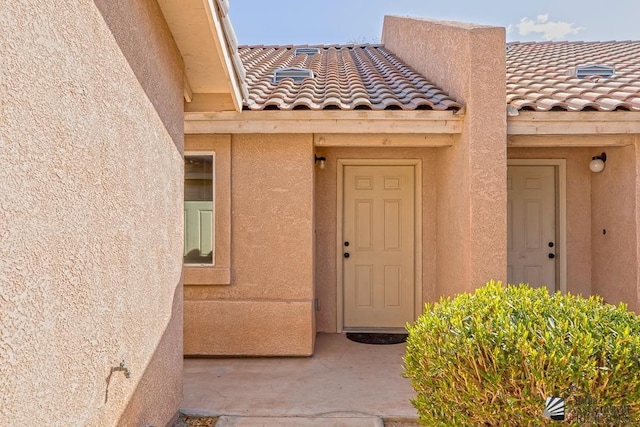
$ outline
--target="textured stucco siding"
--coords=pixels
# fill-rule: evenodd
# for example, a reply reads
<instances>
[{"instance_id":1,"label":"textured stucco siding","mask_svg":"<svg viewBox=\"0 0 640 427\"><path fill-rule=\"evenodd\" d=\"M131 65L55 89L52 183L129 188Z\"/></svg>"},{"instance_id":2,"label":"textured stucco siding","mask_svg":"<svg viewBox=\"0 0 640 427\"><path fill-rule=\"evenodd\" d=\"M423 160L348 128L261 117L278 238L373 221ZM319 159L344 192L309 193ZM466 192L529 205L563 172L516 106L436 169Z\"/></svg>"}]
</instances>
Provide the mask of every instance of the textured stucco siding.
<instances>
[{"instance_id":1,"label":"textured stucco siding","mask_svg":"<svg viewBox=\"0 0 640 427\"><path fill-rule=\"evenodd\" d=\"M175 414L181 399L181 330L178 326L181 318L182 188L181 133L182 64L155 1L103 2L113 15L104 18L95 2L63 0L52 2L14 0L0 6L0 391L0 424L16 426L46 425L51 426L163 425ZM124 361L131 374L130 380L115 371L106 387L110 368ZM136 53L130 47L143 38L146 44ZM112 26L122 19L127 35Z\"/></svg>"},{"instance_id":2,"label":"textured stucco siding","mask_svg":"<svg viewBox=\"0 0 640 427\"><path fill-rule=\"evenodd\" d=\"M505 33L503 28L409 18L386 16L384 23L382 41L392 52L465 105L463 130L458 141L451 147L440 150L437 162L437 273L436 290L439 296L471 291L491 279L506 280L506 120L504 94L506 90L504 74L505 66Z\"/></svg>"},{"instance_id":3,"label":"textured stucco siding","mask_svg":"<svg viewBox=\"0 0 640 427\"><path fill-rule=\"evenodd\" d=\"M636 175L635 184L635 198L636 202L635 205L636 225L635 229L636 245L636 254L640 253L640 178L640 136L636 134L634 147L635 149L635 177ZM636 295L635 304L630 303L630 308L635 311L635 313L640 315L640 263L636 263Z\"/></svg>"},{"instance_id":4,"label":"textured stucco siding","mask_svg":"<svg viewBox=\"0 0 640 427\"><path fill-rule=\"evenodd\" d=\"M592 292L600 295L608 302L614 304L624 302L633 310L638 310L637 299L637 267L638 263L637 250L636 186L634 178L637 162L634 146L612 147L590 150L585 162L604 151L608 154L604 171L591 175L592 221Z\"/></svg>"},{"instance_id":5,"label":"textured stucco siding","mask_svg":"<svg viewBox=\"0 0 640 427\"><path fill-rule=\"evenodd\" d=\"M231 283L227 285L193 285L185 282L184 349L186 355L279 355L300 356L312 354L315 331L313 307L314 289L313 201L314 185L313 143L311 135L266 135L246 134L231 136L231 187L232 195L231 228ZM191 145L191 139L200 139L198 147L204 147L202 138L188 135L187 146Z\"/></svg>"},{"instance_id":6,"label":"textured stucco siding","mask_svg":"<svg viewBox=\"0 0 640 427\"><path fill-rule=\"evenodd\" d=\"M594 294L602 296L607 302L615 304L623 301L633 310L638 310L637 286L638 280L637 245L637 203L635 171L637 167L636 146L591 148L585 147L529 148L508 148L509 158L518 159L566 159L566 219L567 291L575 294L590 295ZM589 169L589 163L592 157L604 152L608 155L605 170L600 173L592 173ZM584 139L597 144L598 137L594 135ZM549 136L550 141L555 137Z\"/></svg>"},{"instance_id":7,"label":"textured stucco siding","mask_svg":"<svg viewBox=\"0 0 640 427\"><path fill-rule=\"evenodd\" d=\"M592 204L591 185L592 174L589 169L589 164L591 149L583 147L573 148L508 148L508 159L566 159L566 248L557 248L560 252L565 251L567 258L567 291L573 294L591 295L592 291L591 283L592 259L591 255L592 239L591 233L592 223L591 208Z\"/></svg>"}]
</instances>

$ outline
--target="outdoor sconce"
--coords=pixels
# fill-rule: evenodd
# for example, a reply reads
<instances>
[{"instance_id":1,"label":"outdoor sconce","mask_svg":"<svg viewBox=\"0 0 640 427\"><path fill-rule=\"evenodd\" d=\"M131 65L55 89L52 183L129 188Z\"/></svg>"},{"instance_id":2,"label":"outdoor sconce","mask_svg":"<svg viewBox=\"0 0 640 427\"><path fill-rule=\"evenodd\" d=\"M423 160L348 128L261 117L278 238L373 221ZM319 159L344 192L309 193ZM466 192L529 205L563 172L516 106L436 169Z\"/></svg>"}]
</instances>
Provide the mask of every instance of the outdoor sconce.
<instances>
[{"instance_id":1,"label":"outdoor sconce","mask_svg":"<svg viewBox=\"0 0 640 427\"><path fill-rule=\"evenodd\" d=\"M326 165L326 158L327 157L314 155L315 159L314 161L315 163L319 163L319 168L322 170L324 170Z\"/></svg>"},{"instance_id":2,"label":"outdoor sconce","mask_svg":"<svg viewBox=\"0 0 640 427\"><path fill-rule=\"evenodd\" d=\"M589 166L591 171L595 173L598 173L603 171L605 167L605 163L607 159L606 153L602 152L601 155L592 157L592 159Z\"/></svg>"}]
</instances>

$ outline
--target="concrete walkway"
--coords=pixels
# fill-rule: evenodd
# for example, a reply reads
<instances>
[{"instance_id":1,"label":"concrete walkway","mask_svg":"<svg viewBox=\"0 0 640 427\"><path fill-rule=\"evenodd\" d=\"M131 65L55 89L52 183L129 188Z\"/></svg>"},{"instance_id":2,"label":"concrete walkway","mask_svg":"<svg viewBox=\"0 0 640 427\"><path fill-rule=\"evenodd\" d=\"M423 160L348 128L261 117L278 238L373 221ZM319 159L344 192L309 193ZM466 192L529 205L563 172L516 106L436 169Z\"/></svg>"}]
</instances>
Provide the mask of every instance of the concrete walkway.
<instances>
[{"instance_id":1,"label":"concrete walkway","mask_svg":"<svg viewBox=\"0 0 640 427\"><path fill-rule=\"evenodd\" d=\"M217 426L322 425L381 425L381 418L394 425L412 425L398 422L416 420L418 415L409 401L414 395L408 380L402 377L402 357L405 351L405 344L387 345L368 345L351 342L342 334L319 334L316 342L315 355L309 358L236 358L214 359L184 359L184 397L182 412L188 415L209 415L222 416ZM283 418L294 418L291 423L284 424ZM331 423L323 420L327 418L332 418Z\"/></svg>"}]
</instances>

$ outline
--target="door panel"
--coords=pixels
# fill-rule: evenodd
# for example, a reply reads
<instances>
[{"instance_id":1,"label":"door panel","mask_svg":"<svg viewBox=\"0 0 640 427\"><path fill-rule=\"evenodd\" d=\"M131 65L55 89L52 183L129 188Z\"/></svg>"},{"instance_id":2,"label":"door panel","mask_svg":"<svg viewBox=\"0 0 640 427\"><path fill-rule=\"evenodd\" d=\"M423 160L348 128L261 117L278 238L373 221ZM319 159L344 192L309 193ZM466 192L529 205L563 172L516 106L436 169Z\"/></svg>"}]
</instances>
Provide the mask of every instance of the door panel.
<instances>
[{"instance_id":1,"label":"door panel","mask_svg":"<svg viewBox=\"0 0 640 427\"><path fill-rule=\"evenodd\" d=\"M509 283L527 283L534 287L546 286L552 291L556 291L556 200L555 191L556 187L555 166L509 166L507 179L508 201L507 206L508 238L507 242L508 262L507 273Z\"/></svg>"},{"instance_id":2,"label":"door panel","mask_svg":"<svg viewBox=\"0 0 640 427\"><path fill-rule=\"evenodd\" d=\"M348 258L343 257L343 317L345 330L365 330L369 328L399 328L414 320L415 295L414 268L415 187L413 166L344 166L344 177L343 254L348 254Z\"/></svg>"}]
</instances>

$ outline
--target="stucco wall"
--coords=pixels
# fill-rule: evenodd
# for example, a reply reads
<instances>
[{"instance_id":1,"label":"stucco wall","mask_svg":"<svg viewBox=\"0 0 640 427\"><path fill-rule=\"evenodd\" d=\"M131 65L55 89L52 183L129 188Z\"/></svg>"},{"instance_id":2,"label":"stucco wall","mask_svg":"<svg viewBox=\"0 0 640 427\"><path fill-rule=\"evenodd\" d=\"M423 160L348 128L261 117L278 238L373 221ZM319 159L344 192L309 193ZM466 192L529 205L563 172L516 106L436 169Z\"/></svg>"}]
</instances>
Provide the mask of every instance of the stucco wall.
<instances>
[{"instance_id":1,"label":"stucco wall","mask_svg":"<svg viewBox=\"0 0 640 427\"><path fill-rule=\"evenodd\" d=\"M638 310L637 285L638 281L637 252L636 182L634 178L637 165L635 146L619 147L583 148L509 148L508 153L509 158L567 159L567 290L572 293L585 295L598 294L611 303L625 302L633 310ZM608 158L604 172L595 174L589 170L589 162L593 156L601 154L605 150Z\"/></svg>"},{"instance_id":2,"label":"stucco wall","mask_svg":"<svg viewBox=\"0 0 640 427\"><path fill-rule=\"evenodd\" d=\"M316 313L317 329L321 332L337 332L337 269L336 265L337 173L337 159L420 159L422 163L422 236L423 245L422 276L423 301L433 301L437 299L435 287L436 272L436 247L434 237L436 233L436 162L438 149L432 148L415 149L361 148L349 148L321 149L317 148L316 153L327 158L325 170L317 168L315 172L316 192L315 232L316 236L316 296L319 301L320 310Z\"/></svg>"},{"instance_id":3,"label":"stucco wall","mask_svg":"<svg viewBox=\"0 0 640 427\"><path fill-rule=\"evenodd\" d=\"M177 326L181 317L182 173L181 147L182 117L178 112L182 103L182 64L154 1L119 2L106 22L95 2L62 0L55 2L14 1L3 3L0 13L0 281L0 423L9 425L86 426L165 424L175 413L181 400L181 331ZM131 40L146 40L140 51L124 55L108 23L122 20ZM132 375L127 380L121 371L112 374L105 403L109 371L123 360ZM157 81L162 82L162 99L148 95Z\"/></svg>"},{"instance_id":4,"label":"stucco wall","mask_svg":"<svg viewBox=\"0 0 640 427\"><path fill-rule=\"evenodd\" d=\"M231 171L232 201L231 224L231 283L227 285L185 285L184 347L186 355L308 355L312 353L315 333L313 306L314 291L313 226L313 143L311 135L233 135L231 139ZM215 136L211 145L215 149Z\"/></svg>"},{"instance_id":5,"label":"stucco wall","mask_svg":"<svg viewBox=\"0 0 640 427\"><path fill-rule=\"evenodd\" d=\"M184 135L184 121L176 119L182 116L184 108L182 84L179 80L184 66L182 59L156 0L93 0L123 55L148 98L155 108L159 117L178 150L182 150Z\"/></svg>"},{"instance_id":6,"label":"stucco wall","mask_svg":"<svg viewBox=\"0 0 640 427\"><path fill-rule=\"evenodd\" d=\"M602 296L607 302L616 304L622 301L628 304L632 310L637 310L637 245L636 192L635 181L636 157L634 146L608 147L604 149L591 149L588 156L595 156L605 151L607 155L606 168L600 173L591 176L592 195L592 282L593 292ZM592 157L587 157L587 161Z\"/></svg>"},{"instance_id":7,"label":"stucco wall","mask_svg":"<svg viewBox=\"0 0 640 427\"><path fill-rule=\"evenodd\" d=\"M635 188L636 206L635 210L636 218L636 253L640 253L640 203L637 202L640 200L640 161L638 157L640 153L640 135L635 135L635 156L636 160L635 167ZM637 279L636 286L636 296L635 309L632 303L629 304L630 308L640 315L640 263L636 263L636 275Z\"/></svg>"},{"instance_id":8,"label":"stucco wall","mask_svg":"<svg viewBox=\"0 0 640 427\"><path fill-rule=\"evenodd\" d=\"M574 294L591 295L591 271L592 267L591 244L592 235L591 228L591 184L592 174L589 169L591 150L587 148L508 148L508 155L509 159L566 159L566 197L567 249L558 248L558 250L566 250L567 258L567 290Z\"/></svg>"},{"instance_id":9,"label":"stucco wall","mask_svg":"<svg viewBox=\"0 0 640 427\"><path fill-rule=\"evenodd\" d=\"M506 276L506 122L504 98L505 88L505 33L503 28L418 19L386 16L384 23L382 41L388 48L415 69L465 104L466 109L463 130L459 141L454 146L440 151L437 161L438 212L437 243L437 271L436 292L440 295L449 295L472 290L492 278L504 280Z\"/></svg>"}]
</instances>

